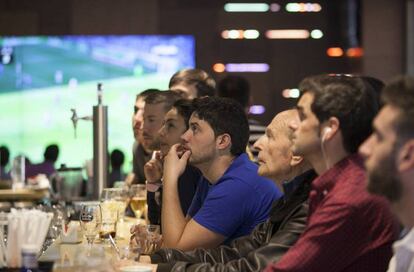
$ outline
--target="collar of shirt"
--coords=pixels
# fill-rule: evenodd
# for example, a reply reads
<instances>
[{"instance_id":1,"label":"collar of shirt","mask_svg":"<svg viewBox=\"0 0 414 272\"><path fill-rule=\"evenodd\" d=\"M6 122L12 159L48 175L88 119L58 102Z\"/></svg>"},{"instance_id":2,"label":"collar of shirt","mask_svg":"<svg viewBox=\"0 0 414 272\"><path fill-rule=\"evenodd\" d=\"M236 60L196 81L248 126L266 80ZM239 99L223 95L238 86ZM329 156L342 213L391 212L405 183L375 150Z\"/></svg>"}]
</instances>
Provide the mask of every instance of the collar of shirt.
<instances>
[{"instance_id":1,"label":"collar of shirt","mask_svg":"<svg viewBox=\"0 0 414 272\"><path fill-rule=\"evenodd\" d=\"M214 186L222 182L226 177L226 175L234 169L246 163L247 162L251 162L247 154L245 153L243 153L238 156L234 158L234 159L224 173L222 177L220 177L216 184L211 184L204 176L202 177L207 183L209 187Z\"/></svg>"},{"instance_id":2,"label":"collar of shirt","mask_svg":"<svg viewBox=\"0 0 414 272\"><path fill-rule=\"evenodd\" d=\"M348 170L349 168L353 168L355 164L362 164L362 158L357 154L353 154L346 157L337 163L331 168L314 180L312 184L312 189L316 190L318 193L322 193L325 195L335 186L336 182L343 172Z\"/></svg>"},{"instance_id":3,"label":"collar of shirt","mask_svg":"<svg viewBox=\"0 0 414 272\"><path fill-rule=\"evenodd\" d=\"M220 183L224 180L226 179L226 175L229 173L231 173L233 169L237 168L242 165L246 163L246 162L250 162L250 159L249 159L247 154L246 153L242 153L242 154L234 158L233 162L232 162L223 175L218 181L218 182L214 184L216 185Z\"/></svg>"},{"instance_id":4,"label":"collar of shirt","mask_svg":"<svg viewBox=\"0 0 414 272\"><path fill-rule=\"evenodd\" d=\"M413 265L414 247L414 229L411 229L409 233L402 239L394 243L393 247L394 251L394 255L390 262L389 266L388 271L412 271L414 264Z\"/></svg>"},{"instance_id":5,"label":"collar of shirt","mask_svg":"<svg viewBox=\"0 0 414 272\"><path fill-rule=\"evenodd\" d=\"M393 246L395 252L403 248L414 253L414 228L412 228L404 237L404 238L400 240L395 242Z\"/></svg>"},{"instance_id":6,"label":"collar of shirt","mask_svg":"<svg viewBox=\"0 0 414 272\"><path fill-rule=\"evenodd\" d=\"M296 188L297 188L305 181L315 179L313 178L317 175L316 174L313 169L311 170L309 170L298 176L289 181L282 182L284 183L282 185L283 189L284 197L287 198L294 192Z\"/></svg>"},{"instance_id":7,"label":"collar of shirt","mask_svg":"<svg viewBox=\"0 0 414 272\"><path fill-rule=\"evenodd\" d=\"M361 157L357 154L351 154L340 161L333 166L320 176L315 179L312 183L312 188L309 194L309 215L311 215L319 205L325 197L338 183L343 182L348 182L348 179L343 176L344 172L352 172L352 169L356 169L358 167L363 165L363 161Z\"/></svg>"}]
</instances>

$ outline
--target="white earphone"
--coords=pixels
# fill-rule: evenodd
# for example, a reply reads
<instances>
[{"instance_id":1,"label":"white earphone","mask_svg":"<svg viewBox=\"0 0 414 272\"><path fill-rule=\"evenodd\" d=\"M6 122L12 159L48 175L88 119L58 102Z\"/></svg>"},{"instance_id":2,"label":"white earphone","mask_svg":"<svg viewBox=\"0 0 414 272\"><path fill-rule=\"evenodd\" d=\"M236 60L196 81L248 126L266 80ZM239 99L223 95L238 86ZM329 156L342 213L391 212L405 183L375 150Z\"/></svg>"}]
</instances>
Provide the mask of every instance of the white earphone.
<instances>
[{"instance_id":1,"label":"white earphone","mask_svg":"<svg viewBox=\"0 0 414 272\"><path fill-rule=\"evenodd\" d=\"M321 140L322 143L326 141L325 140L327 136L332 130L332 128L330 127L326 127L325 129L324 127L323 134Z\"/></svg>"},{"instance_id":2,"label":"white earphone","mask_svg":"<svg viewBox=\"0 0 414 272\"><path fill-rule=\"evenodd\" d=\"M323 133L322 135L320 144L321 146L322 155L326 165L327 169L329 169L329 164L327 158L324 144L327 136L332 130L332 128L330 127L326 127L323 129Z\"/></svg>"},{"instance_id":3,"label":"white earphone","mask_svg":"<svg viewBox=\"0 0 414 272\"><path fill-rule=\"evenodd\" d=\"M324 130L324 134L323 132L324 135L322 136L327 137L325 135L331 132L332 130L332 128L330 127L326 127Z\"/></svg>"}]
</instances>

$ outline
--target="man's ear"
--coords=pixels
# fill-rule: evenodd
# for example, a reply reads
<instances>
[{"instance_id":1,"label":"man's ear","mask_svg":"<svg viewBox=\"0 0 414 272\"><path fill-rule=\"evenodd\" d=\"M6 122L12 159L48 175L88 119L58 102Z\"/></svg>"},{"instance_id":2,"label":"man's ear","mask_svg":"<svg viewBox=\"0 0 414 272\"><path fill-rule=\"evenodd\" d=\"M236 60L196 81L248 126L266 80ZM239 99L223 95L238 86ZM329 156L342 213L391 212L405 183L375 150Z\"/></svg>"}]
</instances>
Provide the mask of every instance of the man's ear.
<instances>
[{"instance_id":1,"label":"man's ear","mask_svg":"<svg viewBox=\"0 0 414 272\"><path fill-rule=\"evenodd\" d=\"M290 161L290 166L293 167L297 166L298 165L303 161L303 157L299 156L292 156L291 160Z\"/></svg>"},{"instance_id":2,"label":"man's ear","mask_svg":"<svg viewBox=\"0 0 414 272\"><path fill-rule=\"evenodd\" d=\"M220 135L216 138L216 145L217 149L222 150L223 150L231 146L232 141L231 140L231 136L229 134L225 133Z\"/></svg>"},{"instance_id":3,"label":"man's ear","mask_svg":"<svg viewBox=\"0 0 414 272\"><path fill-rule=\"evenodd\" d=\"M397 163L397 167L399 171L399 172L403 172L407 171L412 170L414 169L414 139L410 139L412 140L409 140L404 144L403 145L398 152L397 157L398 158Z\"/></svg>"}]
</instances>

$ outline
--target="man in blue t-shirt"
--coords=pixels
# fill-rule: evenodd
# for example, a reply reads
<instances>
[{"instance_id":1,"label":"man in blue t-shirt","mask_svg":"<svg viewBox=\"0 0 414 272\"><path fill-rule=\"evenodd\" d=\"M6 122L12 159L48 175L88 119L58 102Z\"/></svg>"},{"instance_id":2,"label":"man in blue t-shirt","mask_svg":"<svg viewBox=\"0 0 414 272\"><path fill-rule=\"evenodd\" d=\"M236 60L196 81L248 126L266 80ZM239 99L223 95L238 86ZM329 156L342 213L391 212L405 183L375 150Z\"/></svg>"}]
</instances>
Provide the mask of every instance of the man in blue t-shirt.
<instances>
[{"instance_id":1,"label":"man in blue t-shirt","mask_svg":"<svg viewBox=\"0 0 414 272\"><path fill-rule=\"evenodd\" d=\"M249 133L248 121L242 107L231 99L214 97L195 99L195 110L189 121L189 128L182 136L183 144L174 145L170 150L164 161L164 169L163 184L164 182L162 221L164 247L175 248L183 250L190 250L196 248L210 248L229 242L233 239L250 233L257 224L266 220L272 204L281 194L273 182L257 175L257 165L250 161L244 152L248 141ZM202 171L203 177L186 217L181 211L177 191L178 178L183 172L188 162Z\"/></svg>"}]
</instances>

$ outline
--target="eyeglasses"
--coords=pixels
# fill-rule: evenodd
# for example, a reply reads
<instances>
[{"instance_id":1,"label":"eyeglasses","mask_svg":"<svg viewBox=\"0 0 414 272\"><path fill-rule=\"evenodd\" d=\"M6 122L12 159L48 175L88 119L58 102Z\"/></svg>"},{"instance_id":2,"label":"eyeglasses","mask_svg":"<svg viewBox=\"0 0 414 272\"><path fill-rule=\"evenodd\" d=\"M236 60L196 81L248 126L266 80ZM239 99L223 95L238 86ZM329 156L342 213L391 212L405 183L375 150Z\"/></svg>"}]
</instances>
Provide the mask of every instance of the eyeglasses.
<instances>
[{"instance_id":1,"label":"eyeglasses","mask_svg":"<svg viewBox=\"0 0 414 272\"><path fill-rule=\"evenodd\" d=\"M332 74L328 74L328 76L333 77L348 77L352 78L356 77L360 77L360 76L352 74L344 74L340 73L336 74L334 73L330 73Z\"/></svg>"}]
</instances>

